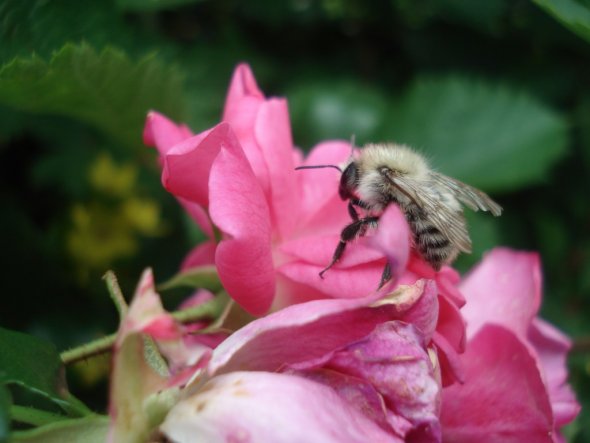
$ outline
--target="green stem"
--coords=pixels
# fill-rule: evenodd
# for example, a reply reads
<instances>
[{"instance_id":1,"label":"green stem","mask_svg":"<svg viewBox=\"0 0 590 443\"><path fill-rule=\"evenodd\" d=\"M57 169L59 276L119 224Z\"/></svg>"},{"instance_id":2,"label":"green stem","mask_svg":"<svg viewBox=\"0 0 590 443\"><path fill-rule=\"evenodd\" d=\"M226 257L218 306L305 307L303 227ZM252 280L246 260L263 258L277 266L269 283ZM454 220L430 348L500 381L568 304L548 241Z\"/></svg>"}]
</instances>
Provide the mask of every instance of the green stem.
<instances>
[{"instance_id":1,"label":"green stem","mask_svg":"<svg viewBox=\"0 0 590 443\"><path fill-rule=\"evenodd\" d=\"M116 334L111 334L63 352L60 355L62 362L67 365L82 360L108 352L114 344L116 339Z\"/></svg>"},{"instance_id":2,"label":"green stem","mask_svg":"<svg viewBox=\"0 0 590 443\"><path fill-rule=\"evenodd\" d=\"M127 312L128 308L127 304L124 298L121 290L116 276L112 270L108 270L103 278L106 282L107 287L109 294L115 305L119 314L120 319L123 319Z\"/></svg>"},{"instance_id":3,"label":"green stem","mask_svg":"<svg viewBox=\"0 0 590 443\"><path fill-rule=\"evenodd\" d=\"M60 356L63 363L67 365L89 358L109 352L115 343L117 334L114 333L66 351L62 352ZM209 302L187 309L172 312L171 315L175 320L181 323L188 323L206 318L217 318L223 311L224 307L228 301L227 295L222 293Z\"/></svg>"},{"instance_id":4,"label":"green stem","mask_svg":"<svg viewBox=\"0 0 590 443\"><path fill-rule=\"evenodd\" d=\"M10 415L11 419L20 423L29 424L35 426L40 426L56 422L56 421L68 419L68 417L32 408L15 405L10 406Z\"/></svg>"}]
</instances>

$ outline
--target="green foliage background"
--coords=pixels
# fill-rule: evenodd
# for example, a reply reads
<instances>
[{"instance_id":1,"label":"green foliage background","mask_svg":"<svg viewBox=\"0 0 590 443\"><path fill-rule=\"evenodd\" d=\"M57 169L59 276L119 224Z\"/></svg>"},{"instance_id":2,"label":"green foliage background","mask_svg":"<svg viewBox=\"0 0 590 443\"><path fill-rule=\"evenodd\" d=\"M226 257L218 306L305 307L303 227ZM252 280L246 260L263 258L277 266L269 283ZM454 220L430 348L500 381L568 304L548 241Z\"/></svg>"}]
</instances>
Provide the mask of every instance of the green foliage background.
<instances>
[{"instance_id":1,"label":"green foliage background","mask_svg":"<svg viewBox=\"0 0 590 443\"><path fill-rule=\"evenodd\" d=\"M571 380L583 405L590 405L590 51L590 2L586 0L485 0L374 0L265 0L246 2L231 0L105 0L86 3L74 0L1 0L0 5L0 194L1 326L46 339L62 350L116 330L116 316L100 278L109 267L116 271L125 293L130 295L143 267L152 265L160 282L174 274L185 253L201 238L174 201L161 187L154 151L142 146L141 133L147 110L155 109L200 131L218 121L231 72L239 61L249 61L263 91L289 99L295 143L306 150L322 139L356 137L357 145L369 141L392 140L411 144L426 153L439 170L490 192L506 210L501 219L469 214L475 253L461 258L457 265L463 272L480 259L484 251L498 244L541 252L545 273L543 316L574 337L576 344L571 357ZM97 412L105 412L107 369L89 363L75 366L68 375L71 389ZM579 420L567 429L569 441L590 441L590 413L584 409ZM0 388L0 442L8 433L7 405L25 394ZM14 369L0 368L0 381L36 389L49 381L20 378ZM13 347L28 340L1 330L0 337ZM44 345L46 354L57 355L55 349ZM62 425L75 430L80 421ZM50 399L54 388L43 390ZM31 337L31 346L43 346Z\"/></svg>"}]
</instances>

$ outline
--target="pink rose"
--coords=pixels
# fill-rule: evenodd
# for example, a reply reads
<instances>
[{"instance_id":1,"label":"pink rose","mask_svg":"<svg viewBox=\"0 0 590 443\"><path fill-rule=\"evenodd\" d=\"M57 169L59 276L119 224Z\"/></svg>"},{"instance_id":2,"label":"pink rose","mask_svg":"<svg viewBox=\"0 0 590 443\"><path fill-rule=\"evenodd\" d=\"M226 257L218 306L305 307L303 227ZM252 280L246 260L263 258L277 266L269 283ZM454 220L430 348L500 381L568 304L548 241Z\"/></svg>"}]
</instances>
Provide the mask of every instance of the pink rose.
<instances>
[{"instance_id":1,"label":"pink rose","mask_svg":"<svg viewBox=\"0 0 590 443\"><path fill-rule=\"evenodd\" d=\"M304 160L292 142L286 100L276 98L266 99L260 91L248 66L240 65L235 72L229 89L222 124L193 137L185 126L179 126L153 111L149 114L144 133L144 143L158 147L163 166L162 181L165 187L175 195L210 239L193 250L183 264L184 268L207 264L215 264L224 288L245 309L255 315L312 299L362 297L376 290L387 257L393 266L394 275L401 283L410 284L424 277L436 280L439 291L440 315L434 340L440 352L445 386L462 377L456 354L465 350L465 328L459 309L465 302L455 286L459 280L457 273L448 267L437 273L419 257L410 254L409 231L404 217L392 206L381 218L381 228L377 233L349 244L342 259L321 279L318 274L330 261L342 230L351 221L345 204L338 195L339 172L329 169L294 171L297 165L342 164L351 156L350 144L338 141L327 141L316 146ZM215 241L214 228L221 233L221 242Z\"/></svg>"},{"instance_id":2,"label":"pink rose","mask_svg":"<svg viewBox=\"0 0 590 443\"><path fill-rule=\"evenodd\" d=\"M439 441L441 436L446 441L560 441L559 428L575 416L580 408L566 383L565 357L570 343L561 333L536 317L540 303L540 272L536 256L497 249L460 284L459 274L448 266L437 272L411 250L409 228L398 207L390 205L381 217L378 229L348 246L343 257L322 279L317 275L330 261L342 228L350 222L346 204L338 196L339 174L332 169L295 171L296 165L342 164L351 157L350 144L333 140L318 144L304 161L292 142L285 100L263 97L248 66L240 65L232 78L222 123L196 136L153 111L148 117L143 140L158 148L163 167L162 182L187 210L210 239L190 252L182 268L214 264L226 291L247 311L257 316L277 311L246 326L201 358L202 381L220 396L212 399L202 393L194 395L216 405L206 419L221 424L232 409L249 405L248 400L231 398L232 387L240 379L262 406L251 406L252 415L288 426L280 409L269 411L265 404L275 398L264 389L274 389L293 399L287 412L301 419L302 426L312 426L315 414L331 426L339 420L349 420L361 426L350 432L371 434L374 441ZM386 259L391 264L395 282L405 295L392 303L387 296L383 304L396 307L385 318L371 317L371 327L358 336L357 320L332 325L322 309L365 311L368 295L374 301L391 291L391 287L375 293ZM214 425L212 438L239 438L247 431L257 438L267 432L262 424L247 414L228 435L222 436ZM338 397L335 415L304 411L299 403L306 394L323 406L320 396ZM326 333L330 348L324 348L318 332ZM405 355L411 363L409 369L399 364ZM189 411L202 403L187 400ZM327 435L327 428L317 429L319 436ZM404 397L404 382L412 395ZM360 408L364 418L352 418ZM185 432L195 431L192 423ZM252 421L256 431L246 425Z\"/></svg>"},{"instance_id":3,"label":"pink rose","mask_svg":"<svg viewBox=\"0 0 590 443\"><path fill-rule=\"evenodd\" d=\"M541 273L538 255L531 253L519 252L498 248L487 254L483 261L465 278L460 287L468 302L462 312L467 321L467 348L461 359L465 372L465 383L452 385L443 391L442 419L445 439L454 442L562 442L558 428L574 419L580 408L566 380L567 376L566 357L570 344L569 339L552 326L537 317L541 301Z\"/></svg>"},{"instance_id":4,"label":"pink rose","mask_svg":"<svg viewBox=\"0 0 590 443\"><path fill-rule=\"evenodd\" d=\"M323 142L313 149L303 163L301 152L293 146L286 100L278 98L265 98L258 88L249 67L241 64L235 71L229 90L222 123L210 130L194 136L183 126L178 126L155 112L149 113L144 133L145 142L158 148L163 166L162 180L165 187L179 199L211 240L197 247L184 262L184 268L204 264L215 264L222 282L229 294L249 312L256 315L291 304L318 298L348 298L364 296L377 288L385 260L382 253L369 246L364 239L349 245L343 259L321 279L317 274L329 263L339 239L340 232L350 221L345 202L340 199L337 192L340 175L334 170L295 171L296 166L328 163L337 165L346 162L351 153L350 144L338 141ZM221 242L215 243L212 225L222 233Z\"/></svg>"}]
</instances>

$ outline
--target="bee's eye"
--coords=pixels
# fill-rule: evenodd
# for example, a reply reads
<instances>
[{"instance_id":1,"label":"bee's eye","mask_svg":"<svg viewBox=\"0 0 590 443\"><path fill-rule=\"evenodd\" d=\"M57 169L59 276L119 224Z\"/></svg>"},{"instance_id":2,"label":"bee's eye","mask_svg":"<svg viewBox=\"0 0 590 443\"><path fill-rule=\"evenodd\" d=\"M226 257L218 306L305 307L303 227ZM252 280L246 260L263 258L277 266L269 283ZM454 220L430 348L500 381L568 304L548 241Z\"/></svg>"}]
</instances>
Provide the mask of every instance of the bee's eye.
<instances>
[{"instance_id":1,"label":"bee's eye","mask_svg":"<svg viewBox=\"0 0 590 443\"><path fill-rule=\"evenodd\" d=\"M354 163L350 163L346 168L343 173L341 177L339 188L339 194L341 199L345 200L349 199L353 197L353 192L356 188L358 183L358 169Z\"/></svg>"}]
</instances>

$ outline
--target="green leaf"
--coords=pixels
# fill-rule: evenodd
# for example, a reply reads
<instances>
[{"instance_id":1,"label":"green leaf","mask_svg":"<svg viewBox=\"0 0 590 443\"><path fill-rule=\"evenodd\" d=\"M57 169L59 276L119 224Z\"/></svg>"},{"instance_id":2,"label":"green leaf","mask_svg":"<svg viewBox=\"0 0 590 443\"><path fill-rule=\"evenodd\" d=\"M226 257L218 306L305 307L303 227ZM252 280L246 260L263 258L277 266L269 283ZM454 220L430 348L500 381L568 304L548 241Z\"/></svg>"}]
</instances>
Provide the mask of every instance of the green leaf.
<instances>
[{"instance_id":1,"label":"green leaf","mask_svg":"<svg viewBox=\"0 0 590 443\"><path fill-rule=\"evenodd\" d=\"M371 140L376 129L383 125L387 103L381 92L372 87L348 81L332 81L316 80L312 78L293 87L287 93L294 132L298 144L308 147L322 140L338 138L348 140L354 135L358 144L362 144Z\"/></svg>"},{"instance_id":2,"label":"green leaf","mask_svg":"<svg viewBox=\"0 0 590 443\"><path fill-rule=\"evenodd\" d=\"M173 9L182 6L203 1L204 0L116 0L117 7L125 11L136 11L140 12L149 11L155 11L167 9Z\"/></svg>"},{"instance_id":3,"label":"green leaf","mask_svg":"<svg viewBox=\"0 0 590 443\"><path fill-rule=\"evenodd\" d=\"M388 139L407 144L425 153L435 168L441 172L464 181L469 184L490 191L503 191L517 189L543 180L551 167L565 151L568 141L568 128L563 118L551 109L522 92L504 86L457 77L419 78L395 105L387 125L382 132Z\"/></svg>"},{"instance_id":4,"label":"green leaf","mask_svg":"<svg viewBox=\"0 0 590 443\"><path fill-rule=\"evenodd\" d=\"M0 386L6 384L15 384L32 393L48 399L59 406L67 413L74 416L86 415L90 412L87 407L69 393L67 389L60 356L54 346L50 343L33 336L0 328Z\"/></svg>"},{"instance_id":5,"label":"green leaf","mask_svg":"<svg viewBox=\"0 0 590 443\"><path fill-rule=\"evenodd\" d=\"M10 433L10 416L9 412L11 400L8 390L4 386L0 385L0 443L3 443L7 441Z\"/></svg>"},{"instance_id":6,"label":"green leaf","mask_svg":"<svg viewBox=\"0 0 590 443\"><path fill-rule=\"evenodd\" d=\"M501 237L498 222L500 221L488 213L474 212L466 209L465 212L469 233L472 241L472 252L469 254L461 254L458 259L453 265L462 272L466 272L483 258L484 253L501 244Z\"/></svg>"},{"instance_id":7,"label":"green leaf","mask_svg":"<svg viewBox=\"0 0 590 443\"><path fill-rule=\"evenodd\" d=\"M65 416L48 412L32 407L28 407L13 405L10 409L10 415L12 420L16 422L36 426L40 426L53 423L59 421L68 420Z\"/></svg>"},{"instance_id":8,"label":"green leaf","mask_svg":"<svg viewBox=\"0 0 590 443\"><path fill-rule=\"evenodd\" d=\"M564 25L579 36L590 42L590 4L584 2L579 0L532 0L548 13L553 16Z\"/></svg>"},{"instance_id":9,"label":"green leaf","mask_svg":"<svg viewBox=\"0 0 590 443\"><path fill-rule=\"evenodd\" d=\"M32 391L54 399L61 399L65 387L63 377L60 373L61 361L58 352L52 344L33 336L0 328L0 384L16 383Z\"/></svg>"},{"instance_id":10,"label":"green leaf","mask_svg":"<svg viewBox=\"0 0 590 443\"><path fill-rule=\"evenodd\" d=\"M109 421L108 417L96 415L79 419L64 420L39 427L33 430L27 431L15 432L13 438L13 442L32 443L61 443L65 442L78 443L102 443L106 441L108 431Z\"/></svg>"},{"instance_id":11,"label":"green leaf","mask_svg":"<svg viewBox=\"0 0 590 443\"><path fill-rule=\"evenodd\" d=\"M222 287L215 266L203 266L184 271L179 273L167 281L158 286L158 291L163 291L182 287L197 288L206 288L213 292L219 291Z\"/></svg>"},{"instance_id":12,"label":"green leaf","mask_svg":"<svg viewBox=\"0 0 590 443\"><path fill-rule=\"evenodd\" d=\"M64 115L91 124L120 142L132 147L141 146L141 134L147 112L151 109L157 109L174 119L181 120L184 107L184 99L182 89L183 77L176 67L165 66L152 55L135 62L129 60L122 51L112 48L108 48L99 53L86 44L77 45L67 44L47 62L36 55L26 58L17 58L0 68L0 103L25 111L35 113Z\"/></svg>"}]
</instances>

